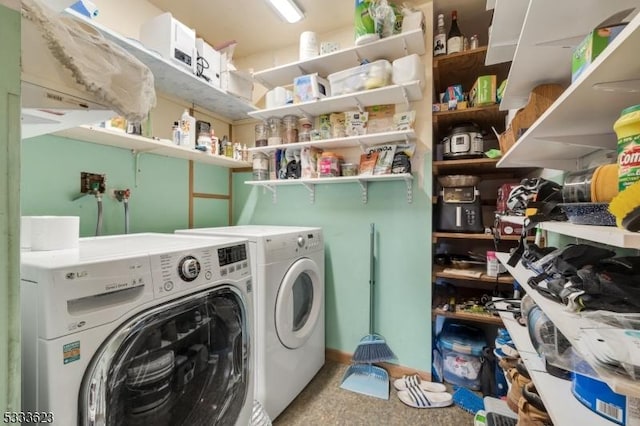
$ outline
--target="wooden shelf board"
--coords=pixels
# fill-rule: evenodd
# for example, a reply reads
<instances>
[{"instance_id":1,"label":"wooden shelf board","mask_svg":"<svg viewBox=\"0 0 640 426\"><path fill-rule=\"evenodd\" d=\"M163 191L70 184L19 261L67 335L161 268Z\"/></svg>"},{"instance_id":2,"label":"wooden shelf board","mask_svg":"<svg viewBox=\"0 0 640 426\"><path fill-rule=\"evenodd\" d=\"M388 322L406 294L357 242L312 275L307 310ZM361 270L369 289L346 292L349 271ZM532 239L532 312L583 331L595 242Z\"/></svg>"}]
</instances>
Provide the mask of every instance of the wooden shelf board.
<instances>
[{"instance_id":1,"label":"wooden shelf board","mask_svg":"<svg viewBox=\"0 0 640 426\"><path fill-rule=\"evenodd\" d=\"M493 136L492 127L500 133L504 132L506 112L499 110L499 104L488 106L476 107L459 110L436 112L433 113L433 123L436 136L438 140L443 139L454 125L463 122L474 122L483 130Z\"/></svg>"},{"instance_id":2,"label":"wooden shelf board","mask_svg":"<svg viewBox=\"0 0 640 426\"><path fill-rule=\"evenodd\" d=\"M489 234L458 233L448 232L434 232L432 235L434 239L444 238L445 239L457 239L480 240L493 240L493 235ZM520 238L520 236L502 236L500 241L518 241Z\"/></svg>"},{"instance_id":3,"label":"wooden shelf board","mask_svg":"<svg viewBox=\"0 0 640 426\"><path fill-rule=\"evenodd\" d=\"M444 267L438 265L434 265L434 276L437 278L443 278L460 280L471 281L478 281L490 283L496 283L496 277L489 276L483 273L480 278L476 278L457 275L444 272ZM506 275L502 275L498 277L498 284L512 285L514 280L512 276Z\"/></svg>"},{"instance_id":4,"label":"wooden shelf board","mask_svg":"<svg viewBox=\"0 0 640 426\"><path fill-rule=\"evenodd\" d=\"M473 159L445 160L432 162L432 170L434 175L461 174L483 175L498 174L512 174L515 176L521 176L533 170L532 168L496 168L500 159L480 158Z\"/></svg>"},{"instance_id":5,"label":"wooden shelf board","mask_svg":"<svg viewBox=\"0 0 640 426\"><path fill-rule=\"evenodd\" d=\"M432 311L433 316L441 316L460 320L471 321L475 322L501 326L503 323L500 317L492 314L486 313L473 313L461 311L457 310L456 312L449 312L435 307Z\"/></svg>"},{"instance_id":6,"label":"wooden shelf board","mask_svg":"<svg viewBox=\"0 0 640 426\"><path fill-rule=\"evenodd\" d=\"M510 63L507 63L485 66L485 58L487 50L487 46L483 46L476 49L470 50L448 55L433 58L433 72L434 90L438 93L444 92L448 86L455 84L461 84L465 93L470 90L478 76L494 74L497 75L497 85L508 76Z\"/></svg>"}]
</instances>

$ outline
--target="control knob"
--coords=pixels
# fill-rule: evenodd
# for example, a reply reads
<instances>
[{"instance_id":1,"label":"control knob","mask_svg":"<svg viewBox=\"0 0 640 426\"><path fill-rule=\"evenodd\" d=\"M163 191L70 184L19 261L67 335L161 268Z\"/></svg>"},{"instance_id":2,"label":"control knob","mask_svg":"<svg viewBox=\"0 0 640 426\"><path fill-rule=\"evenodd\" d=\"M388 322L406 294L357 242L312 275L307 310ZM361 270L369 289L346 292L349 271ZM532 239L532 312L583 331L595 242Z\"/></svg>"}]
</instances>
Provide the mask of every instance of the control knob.
<instances>
[{"instance_id":1,"label":"control knob","mask_svg":"<svg viewBox=\"0 0 640 426\"><path fill-rule=\"evenodd\" d=\"M193 256L185 256L179 263L178 268L178 272L181 278L185 281L190 282L195 280L199 275L201 268L199 261Z\"/></svg>"},{"instance_id":2,"label":"control knob","mask_svg":"<svg viewBox=\"0 0 640 426\"><path fill-rule=\"evenodd\" d=\"M305 242L305 240L303 236L298 236L297 240L297 244L301 249L304 246Z\"/></svg>"}]
</instances>

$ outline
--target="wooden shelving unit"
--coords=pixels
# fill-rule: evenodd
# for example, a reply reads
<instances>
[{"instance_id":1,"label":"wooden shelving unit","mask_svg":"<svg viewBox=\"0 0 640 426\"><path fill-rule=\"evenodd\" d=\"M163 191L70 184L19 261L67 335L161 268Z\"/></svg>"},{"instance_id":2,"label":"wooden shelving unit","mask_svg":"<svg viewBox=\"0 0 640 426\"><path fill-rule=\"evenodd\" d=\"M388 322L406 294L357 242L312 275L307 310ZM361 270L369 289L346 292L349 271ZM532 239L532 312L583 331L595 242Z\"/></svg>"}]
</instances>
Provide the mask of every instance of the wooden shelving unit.
<instances>
[{"instance_id":1,"label":"wooden shelving unit","mask_svg":"<svg viewBox=\"0 0 640 426\"><path fill-rule=\"evenodd\" d=\"M432 235L434 243L438 241L438 239L454 239L477 240L493 240L494 236L490 234L483 234L461 233L439 232L433 232ZM520 236L503 236L499 239L502 241L518 241L520 238Z\"/></svg>"},{"instance_id":2,"label":"wooden shelving unit","mask_svg":"<svg viewBox=\"0 0 640 426\"><path fill-rule=\"evenodd\" d=\"M509 286L513 285L514 279L509 275L501 275L496 278L483 273L479 278L463 276L462 275L452 274L444 271L445 267L439 266L434 266L434 274L433 274L435 278L442 278L460 280L469 281L473 281L489 283L496 283ZM471 269L477 271L479 269Z\"/></svg>"},{"instance_id":3,"label":"wooden shelving unit","mask_svg":"<svg viewBox=\"0 0 640 426\"><path fill-rule=\"evenodd\" d=\"M466 321L471 321L475 322L488 324L501 326L503 323L500 317L489 313L477 313L461 311L452 312L441 310L443 309L435 308L432 311L433 317L440 316Z\"/></svg>"},{"instance_id":4,"label":"wooden shelving unit","mask_svg":"<svg viewBox=\"0 0 640 426\"><path fill-rule=\"evenodd\" d=\"M528 168L505 168L495 169L500 159L482 158L477 158L473 159L446 160L438 161L433 161L433 175L452 175L459 174L482 175L502 175L521 176L534 169Z\"/></svg>"},{"instance_id":5,"label":"wooden shelving unit","mask_svg":"<svg viewBox=\"0 0 640 426\"><path fill-rule=\"evenodd\" d=\"M506 111L500 111L498 104L488 106L468 108L460 110L442 111L433 113L433 124L436 131L437 139L440 140L445 137L448 131L454 124L467 121L471 121L481 123L487 130L493 127L497 129L503 128L505 123Z\"/></svg>"}]
</instances>

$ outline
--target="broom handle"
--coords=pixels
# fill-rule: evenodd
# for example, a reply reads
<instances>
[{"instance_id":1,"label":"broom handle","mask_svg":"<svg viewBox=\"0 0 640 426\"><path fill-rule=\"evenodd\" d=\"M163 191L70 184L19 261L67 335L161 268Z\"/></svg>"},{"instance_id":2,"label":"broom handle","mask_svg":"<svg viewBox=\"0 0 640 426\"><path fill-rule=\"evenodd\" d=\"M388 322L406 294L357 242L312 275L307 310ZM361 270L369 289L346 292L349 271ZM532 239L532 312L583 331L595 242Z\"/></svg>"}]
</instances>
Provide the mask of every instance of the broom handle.
<instances>
[{"instance_id":1,"label":"broom handle","mask_svg":"<svg viewBox=\"0 0 640 426\"><path fill-rule=\"evenodd\" d=\"M370 286L370 295L369 330L369 334L374 334L374 298L375 276L374 244L375 236L375 227L374 223L371 223L370 230L370 278L369 282Z\"/></svg>"}]
</instances>

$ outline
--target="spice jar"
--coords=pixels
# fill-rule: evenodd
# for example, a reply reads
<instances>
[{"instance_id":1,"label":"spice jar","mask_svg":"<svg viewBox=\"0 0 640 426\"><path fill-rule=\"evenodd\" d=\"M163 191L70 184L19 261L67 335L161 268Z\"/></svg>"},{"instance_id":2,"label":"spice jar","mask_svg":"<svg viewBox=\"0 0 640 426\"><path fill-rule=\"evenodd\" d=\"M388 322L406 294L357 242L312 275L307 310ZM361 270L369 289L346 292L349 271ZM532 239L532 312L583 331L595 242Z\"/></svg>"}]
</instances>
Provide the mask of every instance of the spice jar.
<instances>
[{"instance_id":1,"label":"spice jar","mask_svg":"<svg viewBox=\"0 0 640 426\"><path fill-rule=\"evenodd\" d=\"M319 160L319 177L336 177L340 176L340 158L336 153L328 151L324 151Z\"/></svg>"},{"instance_id":2,"label":"spice jar","mask_svg":"<svg viewBox=\"0 0 640 426\"><path fill-rule=\"evenodd\" d=\"M294 143L298 142L298 123L299 117L295 115L287 115L283 117L283 143L287 144L288 143Z\"/></svg>"},{"instance_id":3,"label":"spice jar","mask_svg":"<svg viewBox=\"0 0 640 426\"><path fill-rule=\"evenodd\" d=\"M299 142L308 142L312 140L311 135L312 126L311 122L308 118L304 117L299 120L299 124L302 130L299 134Z\"/></svg>"},{"instance_id":4,"label":"spice jar","mask_svg":"<svg viewBox=\"0 0 640 426\"><path fill-rule=\"evenodd\" d=\"M268 144L269 146L282 144L282 135L283 131L282 126L282 120L277 117L272 117L267 120L268 130Z\"/></svg>"},{"instance_id":5,"label":"spice jar","mask_svg":"<svg viewBox=\"0 0 640 426\"><path fill-rule=\"evenodd\" d=\"M263 122L255 125L255 146L259 147L268 146L268 126L266 122Z\"/></svg>"}]
</instances>

